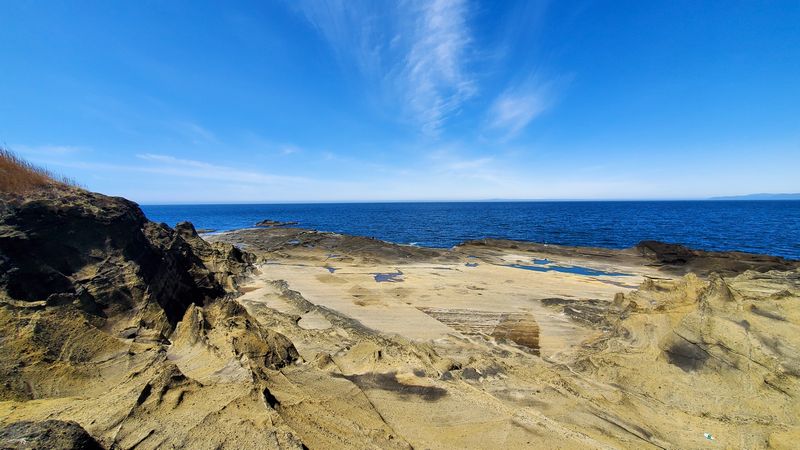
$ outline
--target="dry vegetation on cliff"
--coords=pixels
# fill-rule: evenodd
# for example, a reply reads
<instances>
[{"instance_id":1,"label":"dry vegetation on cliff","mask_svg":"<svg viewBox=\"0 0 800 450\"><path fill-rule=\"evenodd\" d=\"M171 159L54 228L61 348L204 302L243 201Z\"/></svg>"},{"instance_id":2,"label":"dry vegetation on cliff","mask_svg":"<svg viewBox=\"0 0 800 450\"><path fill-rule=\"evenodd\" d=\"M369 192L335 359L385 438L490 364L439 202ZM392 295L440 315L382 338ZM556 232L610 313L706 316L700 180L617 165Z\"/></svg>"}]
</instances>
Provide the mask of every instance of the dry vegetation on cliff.
<instances>
[{"instance_id":1,"label":"dry vegetation on cliff","mask_svg":"<svg viewBox=\"0 0 800 450\"><path fill-rule=\"evenodd\" d=\"M46 187L54 187L68 185L76 185L73 181L69 179L55 174L45 169L32 164L19 157L13 152L4 147L0 147L0 193L24 193L34 189Z\"/></svg>"}]
</instances>

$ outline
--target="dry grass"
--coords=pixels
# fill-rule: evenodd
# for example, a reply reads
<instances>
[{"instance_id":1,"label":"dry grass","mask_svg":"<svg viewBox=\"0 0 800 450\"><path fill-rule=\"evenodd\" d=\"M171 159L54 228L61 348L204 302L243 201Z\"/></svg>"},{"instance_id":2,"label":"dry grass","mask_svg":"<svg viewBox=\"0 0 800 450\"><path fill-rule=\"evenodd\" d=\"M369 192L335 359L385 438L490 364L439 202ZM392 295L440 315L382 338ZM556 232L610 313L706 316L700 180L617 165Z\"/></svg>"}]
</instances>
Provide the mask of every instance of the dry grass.
<instances>
[{"instance_id":1,"label":"dry grass","mask_svg":"<svg viewBox=\"0 0 800 450\"><path fill-rule=\"evenodd\" d=\"M54 174L45 169L36 166L24 160L6 148L0 147L0 193L24 193L36 189L51 187L58 187L68 185L75 185L74 181Z\"/></svg>"}]
</instances>

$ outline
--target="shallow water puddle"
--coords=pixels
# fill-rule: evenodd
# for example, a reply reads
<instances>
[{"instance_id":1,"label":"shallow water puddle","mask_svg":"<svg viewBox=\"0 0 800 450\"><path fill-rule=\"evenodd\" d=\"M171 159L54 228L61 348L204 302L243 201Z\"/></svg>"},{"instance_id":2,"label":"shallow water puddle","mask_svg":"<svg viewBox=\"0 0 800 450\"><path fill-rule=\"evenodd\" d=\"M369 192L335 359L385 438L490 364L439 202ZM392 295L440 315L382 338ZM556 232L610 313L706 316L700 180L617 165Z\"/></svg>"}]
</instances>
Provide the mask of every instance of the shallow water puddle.
<instances>
[{"instance_id":1,"label":"shallow water puddle","mask_svg":"<svg viewBox=\"0 0 800 450\"><path fill-rule=\"evenodd\" d=\"M376 282L401 282L404 280L400 277L404 274L399 270L394 273L374 273L374 278Z\"/></svg>"},{"instance_id":2,"label":"shallow water puddle","mask_svg":"<svg viewBox=\"0 0 800 450\"><path fill-rule=\"evenodd\" d=\"M551 271L588 276L632 276L632 274L617 272L612 272L578 266L560 266L547 263L535 262L538 261L548 261L546 260L534 260L535 265L511 264L507 266L510 267L539 272L547 272Z\"/></svg>"},{"instance_id":3,"label":"shallow water puddle","mask_svg":"<svg viewBox=\"0 0 800 450\"><path fill-rule=\"evenodd\" d=\"M465 266L468 267L476 267L480 264L476 263L466 263Z\"/></svg>"}]
</instances>

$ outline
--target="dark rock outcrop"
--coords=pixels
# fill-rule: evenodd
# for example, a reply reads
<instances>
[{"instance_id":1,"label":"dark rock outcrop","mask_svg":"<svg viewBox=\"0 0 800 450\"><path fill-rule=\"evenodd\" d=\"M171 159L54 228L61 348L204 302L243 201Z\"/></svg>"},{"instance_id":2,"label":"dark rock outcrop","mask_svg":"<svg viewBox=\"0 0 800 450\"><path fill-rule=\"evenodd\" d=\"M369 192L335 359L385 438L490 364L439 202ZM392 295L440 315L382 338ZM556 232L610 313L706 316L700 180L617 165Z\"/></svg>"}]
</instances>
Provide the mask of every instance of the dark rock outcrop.
<instances>
[{"instance_id":1,"label":"dark rock outcrop","mask_svg":"<svg viewBox=\"0 0 800 450\"><path fill-rule=\"evenodd\" d=\"M190 222L181 222L176 225L175 230L180 237L191 246L193 251L202 261L206 269L210 271L216 282L229 292L235 290L239 281L250 273L256 258L252 253L246 252L232 245L218 242L210 243L199 237L198 233Z\"/></svg>"},{"instance_id":2,"label":"dark rock outcrop","mask_svg":"<svg viewBox=\"0 0 800 450\"><path fill-rule=\"evenodd\" d=\"M356 258L364 262L399 263L418 261L457 261L459 257L449 250L396 244L373 238L296 228L274 228L242 229L227 233L209 236L210 241L242 244L246 245L246 249L260 256L281 257L288 251L323 250L329 253L329 257L341 261L350 261Z\"/></svg>"},{"instance_id":3,"label":"dark rock outcrop","mask_svg":"<svg viewBox=\"0 0 800 450\"><path fill-rule=\"evenodd\" d=\"M126 353L131 341L155 348L168 343L175 327L192 305L200 306L235 293L238 281L252 271L253 256L228 244L209 244L199 237L191 223L182 223L173 229L164 224L150 222L135 203L71 187L34 191L23 196L0 195L0 333L14 337L0 340L0 399L25 399L69 395L80 391L83 381L94 378L93 387L114 384L103 360ZM260 339L268 334L253 325L243 331L241 339ZM243 311L227 310L225 316L235 320ZM277 338L271 338L284 348L290 345ZM293 353L283 350L282 354L292 361ZM269 341L260 351L268 352Z\"/></svg>"},{"instance_id":4,"label":"dark rock outcrop","mask_svg":"<svg viewBox=\"0 0 800 450\"><path fill-rule=\"evenodd\" d=\"M0 286L12 300L27 302L45 301L51 304L78 303L84 312L105 317L129 311L134 305L156 303L162 311L169 325L174 326L189 305L224 295L225 290L192 247L180 234L165 225L148 221L137 205L127 200L88 192L75 188L66 188L61 191L43 191L20 197L3 198L0 208Z\"/></svg>"},{"instance_id":5,"label":"dark rock outcrop","mask_svg":"<svg viewBox=\"0 0 800 450\"><path fill-rule=\"evenodd\" d=\"M297 225L299 223L296 221L287 221L285 222L266 219L261 221L260 221L255 224L258 227L266 227L270 228L275 227L284 227Z\"/></svg>"},{"instance_id":6,"label":"dark rock outcrop","mask_svg":"<svg viewBox=\"0 0 800 450\"><path fill-rule=\"evenodd\" d=\"M643 263L657 267L666 272L676 275L683 275L690 272L705 277L715 272L727 275L735 275L750 270L765 272L772 270L788 271L800 268L800 261L787 259L775 256L735 251L712 251L691 249L682 245L650 240L643 241L631 248L619 249L567 246L498 239L483 239L461 243L455 249L469 255L478 255L486 261L503 264L501 260L492 258L506 250L518 250L536 253L539 258L546 257L585 258L592 261L600 261L610 265L639 265Z\"/></svg>"},{"instance_id":7,"label":"dark rock outcrop","mask_svg":"<svg viewBox=\"0 0 800 450\"><path fill-rule=\"evenodd\" d=\"M773 270L788 271L800 267L800 262L785 259L780 257L742 252L730 251L724 252L697 250L691 249L682 245L655 241L642 241L635 248L640 255L666 267L674 270L687 272L691 271L700 274L715 272L726 274L738 274L750 269L762 272Z\"/></svg>"},{"instance_id":8,"label":"dark rock outcrop","mask_svg":"<svg viewBox=\"0 0 800 450\"><path fill-rule=\"evenodd\" d=\"M0 428L0 449L71 450L75 449L90 450L103 450L102 446L77 423L72 421L48 420L40 422L26 421L15 422Z\"/></svg>"}]
</instances>

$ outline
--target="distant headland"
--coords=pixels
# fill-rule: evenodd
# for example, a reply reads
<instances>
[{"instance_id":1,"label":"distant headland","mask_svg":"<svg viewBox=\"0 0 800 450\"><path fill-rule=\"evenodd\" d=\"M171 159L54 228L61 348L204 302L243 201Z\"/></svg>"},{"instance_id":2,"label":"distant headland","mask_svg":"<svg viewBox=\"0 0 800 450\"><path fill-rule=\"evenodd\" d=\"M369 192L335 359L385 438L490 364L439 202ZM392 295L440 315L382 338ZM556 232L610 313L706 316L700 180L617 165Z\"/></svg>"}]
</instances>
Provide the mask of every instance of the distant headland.
<instances>
[{"instance_id":1,"label":"distant headland","mask_svg":"<svg viewBox=\"0 0 800 450\"><path fill-rule=\"evenodd\" d=\"M800 193L781 193L777 194L763 193L758 193L756 194L751 194L735 196L723 196L710 198L710 200L800 200Z\"/></svg>"}]
</instances>

